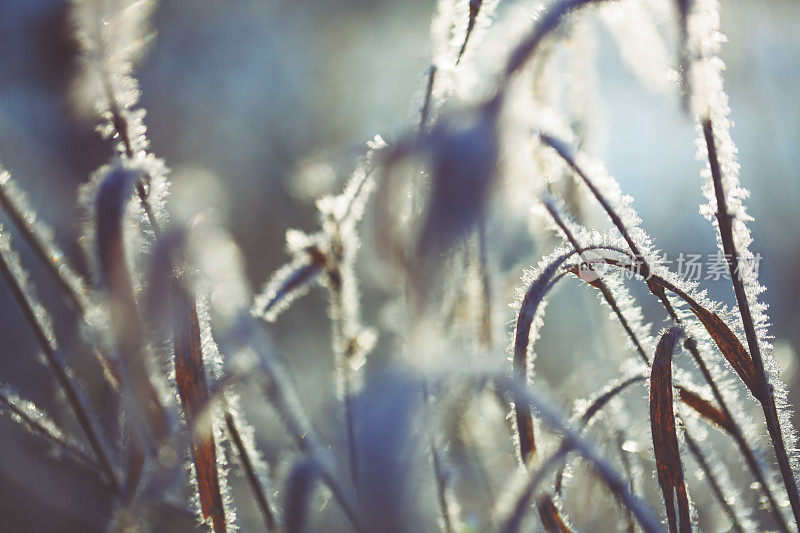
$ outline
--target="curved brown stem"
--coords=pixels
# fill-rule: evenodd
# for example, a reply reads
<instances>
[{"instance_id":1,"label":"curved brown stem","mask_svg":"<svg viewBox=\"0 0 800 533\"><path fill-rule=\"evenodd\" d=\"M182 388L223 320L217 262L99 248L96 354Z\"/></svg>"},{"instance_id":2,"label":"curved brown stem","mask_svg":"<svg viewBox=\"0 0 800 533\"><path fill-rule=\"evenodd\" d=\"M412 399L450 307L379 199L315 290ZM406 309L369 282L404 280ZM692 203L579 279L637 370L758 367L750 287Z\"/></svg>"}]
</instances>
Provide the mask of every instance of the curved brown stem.
<instances>
[{"instance_id":1,"label":"curved brown stem","mask_svg":"<svg viewBox=\"0 0 800 533\"><path fill-rule=\"evenodd\" d=\"M784 484L788 494L796 525L800 525L800 495L782 435L771 385L767 376L749 302L742 277L740 257L733 235L733 216L728 212L726 196L722 180L722 173L717 152L712 121L707 117L702 123L717 205L716 217L718 224L720 238L727 262L749 350L755 369L755 377L764 391L764 396L761 400L767 427Z\"/></svg>"}]
</instances>

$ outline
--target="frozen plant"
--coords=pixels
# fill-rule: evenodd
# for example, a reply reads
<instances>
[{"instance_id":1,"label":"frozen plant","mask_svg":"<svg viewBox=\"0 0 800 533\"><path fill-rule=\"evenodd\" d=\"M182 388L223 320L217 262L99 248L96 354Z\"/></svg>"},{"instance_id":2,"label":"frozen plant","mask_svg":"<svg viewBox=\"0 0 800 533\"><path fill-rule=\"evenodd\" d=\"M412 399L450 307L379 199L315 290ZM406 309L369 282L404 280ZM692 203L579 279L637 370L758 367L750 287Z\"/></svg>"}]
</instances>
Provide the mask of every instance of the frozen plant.
<instances>
[{"instance_id":1,"label":"frozen plant","mask_svg":"<svg viewBox=\"0 0 800 533\"><path fill-rule=\"evenodd\" d=\"M268 531L571 531L575 529L797 531L800 524L797 445L786 393L772 349L747 214L724 86L719 0L524 0L504 9L497 0L438 0L431 28L431 62L424 77L418 115L399 137L376 135L352 164L340 192L317 198L315 231L287 230L285 263L253 295L239 246L220 218L189 202L176 209L167 164L150 151L135 64L156 40L149 19L155 3L141 0L71 0L70 13L82 60L74 81L73 107L92 114L112 150L78 192L88 276L73 266L10 172L0 169L0 205L12 230L0 225L0 271L76 424L47 413L0 378L0 408L61 458L93 473L112 505L98 530L141 531L166 527L221 532L262 527ZM623 61L649 90L677 101L698 130L703 172L701 213L712 222L729 270L736 308L727 308L670 268L628 194L594 154L603 119L595 75L597 48L593 20L601 21L613 35ZM540 340L553 319L544 311L571 282L598 296L578 303L593 320L584 335L590 347L564 385L554 387L541 367L558 356ZM317 363L332 380L332 393L308 376L281 340L293 319L302 325L294 350L322 330L330 332ZM63 346L28 271L51 276L80 338ZM101 369L109 392L103 406L76 374L86 352ZM539 255L509 250L503 233L519 224ZM22 263L12 233L30 248L43 269ZM645 296L657 304L662 324L645 318ZM325 313L313 314L319 299L325 297ZM269 412L283 427L266 426ZM207 192L193 183L194 198Z\"/></svg>"}]
</instances>

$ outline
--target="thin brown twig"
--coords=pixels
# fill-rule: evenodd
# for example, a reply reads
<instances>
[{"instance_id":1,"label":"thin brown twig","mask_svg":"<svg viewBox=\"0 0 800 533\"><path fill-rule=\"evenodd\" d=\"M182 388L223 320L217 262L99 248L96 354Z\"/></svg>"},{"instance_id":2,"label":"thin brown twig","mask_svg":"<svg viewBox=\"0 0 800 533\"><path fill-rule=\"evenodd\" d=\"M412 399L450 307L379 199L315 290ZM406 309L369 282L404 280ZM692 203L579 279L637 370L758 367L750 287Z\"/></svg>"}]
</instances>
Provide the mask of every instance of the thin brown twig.
<instances>
[{"instance_id":1,"label":"thin brown twig","mask_svg":"<svg viewBox=\"0 0 800 533\"><path fill-rule=\"evenodd\" d=\"M236 449L242 467L245 473L249 485L256 499L257 504L264 520L267 531L277 531L277 523L276 516L264 491L264 489L255 471L255 467L248 451L242 439L235 420L230 412L226 412L224 416L227 429Z\"/></svg>"},{"instance_id":2,"label":"thin brown twig","mask_svg":"<svg viewBox=\"0 0 800 533\"><path fill-rule=\"evenodd\" d=\"M796 526L800 526L800 495L782 435L771 384L766 373L753 318L742 275L740 257L733 235L733 215L729 213L713 128L713 124L710 118L706 118L702 123L717 205L716 217L718 224L720 238L727 262L751 358L755 367L756 378L760 383L765 395L761 402L765 417L767 427L794 516Z\"/></svg>"}]
</instances>

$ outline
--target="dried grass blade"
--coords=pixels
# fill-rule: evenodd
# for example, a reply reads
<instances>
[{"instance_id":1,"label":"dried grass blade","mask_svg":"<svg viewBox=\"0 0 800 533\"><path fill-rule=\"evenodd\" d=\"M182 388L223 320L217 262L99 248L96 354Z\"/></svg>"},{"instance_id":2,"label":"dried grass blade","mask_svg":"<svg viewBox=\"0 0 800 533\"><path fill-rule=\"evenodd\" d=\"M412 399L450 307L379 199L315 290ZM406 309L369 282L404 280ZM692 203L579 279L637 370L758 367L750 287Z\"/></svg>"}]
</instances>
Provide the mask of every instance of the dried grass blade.
<instances>
[{"instance_id":1,"label":"dried grass blade","mask_svg":"<svg viewBox=\"0 0 800 533\"><path fill-rule=\"evenodd\" d=\"M740 428L725 405L718 388L712 379L694 344L691 339L687 339L685 345L690 351L714 394L726 422L725 428L737 443L748 466L761 487L763 493L767 499L775 517L777 527L782 531L789 530L779 510L780 508L752 448L747 442ZM657 289L661 291L668 290L674 293L687 302L695 314L699 312L708 315L713 314L701 306L690 296L662 278L651 274L648 287ZM636 274L642 273L630 264L608 258L604 258L603 263L628 270ZM738 342L732 331L722 324L729 333L723 336L728 340L728 344ZM753 390L744 375L739 374L745 384L758 400L758 389ZM564 270L579 277L577 267L569 267ZM729 362L737 357L723 350L723 354ZM698 413L701 417L705 417L705 413ZM724 349L718 344L721 351Z\"/></svg>"},{"instance_id":2,"label":"dried grass blade","mask_svg":"<svg viewBox=\"0 0 800 533\"><path fill-rule=\"evenodd\" d=\"M724 356L756 398L760 400L763 398L763 389L760 383L756 378L755 368L750 355L733 332L717 314L705 309L695 302L687 301L692 311L708 332Z\"/></svg>"},{"instance_id":3,"label":"dried grass blade","mask_svg":"<svg viewBox=\"0 0 800 533\"><path fill-rule=\"evenodd\" d=\"M797 493L794 479L780 433L780 427L774 415L774 405L771 410L770 391L766 389L766 380L754 380L753 376L764 376L758 371L763 370L757 342L752 342L752 321L745 320L749 310L742 307L742 300L738 298L747 336L754 357L752 361L732 331L714 314L700 306L684 292L653 275L649 266L619 215L578 164L565 144L547 135L540 135L541 141L553 148L572 168L581 178L601 205L628 245L633 256L634 264L624 266L644 278L650 291L659 298L671 318L680 324L681 320L666 294L667 288L689 303L695 313L707 329L723 353L752 393L764 406L766 420L776 453L795 516L800 515L800 499L796 497ZM775 513L780 528L786 531L786 526L752 451L739 430L733 434L751 469L761 485ZM709 373L693 338L687 338L685 345L700 369L721 408L733 422L733 418L716 384ZM711 153L712 144L709 144L709 160L715 160ZM730 264L733 277L737 280L734 265ZM705 132L708 141L711 123ZM714 173L712 161L712 174L719 176L719 172ZM739 428L734 422L733 427Z\"/></svg>"},{"instance_id":4,"label":"dried grass blade","mask_svg":"<svg viewBox=\"0 0 800 533\"><path fill-rule=\"evenodd\" d=\"M657 478L663 494L670 533L691 531L689 503L683 476L673 404L672 381L672 357L682 332L681 328L671 327L661 338L658 344L653 362L651 374L650 404L651 426L655 458L657 465ZM674 499L677 495L679 516L675 515Z\"/></svg>"},{"instance_id":5,"label":"dried grass blade","mask_svg":"<svg viewBox=\"0 0 800 533\"><path fill-rule=\"evenodd\" d=\"M736 433L732 425L732 422L724 412L709 401L698 394L682 386L677 386L679 400L693 410L703 418L716 425L730 434Z\"/></svg>"},{"instance_id":6,"label":"dried grass blade","mask_svg":"<svg viewBox=\"0 0 800 533\"><path fill-rule=\"evenodd\" d=\"M618 261L610 260L604 262L626 268L644 278L650 291L660 299L667 311L674 320L680 321L664 290L670 290L688 303L693 312L708 331L724 355L757 399L763 403L766 397L761 381L756 379L756 368L748 353L727 325L714 313L704 308L687 294L665 280L653 274L650 267L620 216L578 163L570 147L560 140L546 134L539 134L541 141L555 150L564 161L575 171L603 208L628 245L635 261L635 265L626 265ZM748 342L752 336L748 335ZM731 274L736 278L736 273Z\"/></svg>"},{"instance_id":7,"label":"dried grass blade","mask_svg":"<svg viewBox=\"0 0 800 533\"><path fill-rule=\"evenodd\" d=\"M238 458L247 478L248 483L255 496L257 503L265 522L266 527L268 531L275 531L277 528L275 513L272 508L259 479L254 465L248 449L243 440L233 415L229 412L225 412L225 421L228 433L237 451Z\"/></svg>"},{"instance_id":8,"label":"dried grass blade","mask_svg":"<svg viewBox=\"0 0 800 533\"><path fill-rule=\"evenodd\" d=\"M550 495L544 494L537 500L537 509L544 528L547 533L571 533L572 531L567 525L561 516Z\"/></svg>"},{"instance_id":9,"label":"dried grass blade","mask_svg":"<svg viewBox=\"0 0 800 533\"><path fill-rule=\"evenodd\" d=\"M175 379L178 392L188 425L194 428L190 436L193 449L192 453L196 476L198 494L203 518L211 521L215 532L225 532L227 528L224 503L221 491L217 463L216 445L211 424L196 424L208 400L209 392L204 366L199 322L195 302L187 295L178 289L173 291L177 313L175 327L174 343L175 353Z\"/></svg>"}]
</instances>

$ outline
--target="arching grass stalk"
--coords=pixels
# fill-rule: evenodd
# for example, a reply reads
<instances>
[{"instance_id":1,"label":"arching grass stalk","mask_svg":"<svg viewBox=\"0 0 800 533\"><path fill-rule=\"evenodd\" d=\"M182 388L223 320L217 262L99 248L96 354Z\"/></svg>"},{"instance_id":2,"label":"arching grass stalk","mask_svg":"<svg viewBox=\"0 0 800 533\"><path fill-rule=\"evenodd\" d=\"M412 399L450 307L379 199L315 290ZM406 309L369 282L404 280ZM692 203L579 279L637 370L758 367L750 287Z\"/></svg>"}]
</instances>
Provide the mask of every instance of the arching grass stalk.
<instances>
[{"instance_id":1,"label":"arching grass stalk","mask_svg":"<svg viewBox=\"0 0 800 533\"><path fill-rule=\"evenodd\" d=\"M631 385L645 381L648 377L642 374L638 374L622 380L604 388L605 392L592 401L578 419L578 429L583 430L592 420L612 399L625 391ZM563 487L563 481L566 467L566 463L559 470L556 476L553 491L555 495L561 496Z\"/></svg>"},{"instance_id":2,"label":"arching grass stalk","mask_svg":"<svg viewBox=\"0 0 800 533\"><path fill-rule=\"evenodd\" d=\"M629 338L632 341L637 352L645 364L650 365L650 359L637 336L616 302L611 291L599 275L595 271L591 263L586 256L586 251L578 242L558 212L558 210L552 198L546 196L542 201L550 215L561 230L568 241L587 266L590 273L597 277L592 281L592 285L599 289L607 303L611 307Z\"/></svg>"},{"instance_id":3,"label":"arching grass stalk","mask_svg":"<svg viewBox=\"0 0 800 533\"><path fill-rule=\"evenodd\" d=\"M521 379L528 379L531 362L529 353L532 329L537 319L539 311L549 291L558 279L558 270L568 259L578 252L574 250L557 256L552 262L545 266L542 272L528 287L522 300L517 315L513 341L513 354L512 365L513 375ZM534 430L531 410L527 405L514 402L512 407L513 425L519 446L519 458L523 463L527 463L536 450Z\"/></svg>"},{"instance_id":4,"label":"arching grass stalk","mask_svg":"<svg viewBox=\"0 0 800 533\"><path fill-rule=\"evenodd\" d=\"M549 456L541 462L538 466L528 477L523 489L513 505L509 516L504 521L500 529L501 533L515 533L520 530L524 516L529 511L534 494L538 487L544 479L552 470L557 465L561 463L572 448L568 443L564 442Z\"/></svg>"},{"instance_id":5,"label":"arching grass stalk","mask_svg":"<svg viewBox=\"0 0 800 533\"><path fill-rule=\"evenodd\" d=\"M716 146L712 121L708 117L702 124L717 205L716 217L718 224L719 234L729 269L750 355L755 369L755 377L764 391L764 396L761 400L767 427L784 484L788 494L796 525L800 525L800 495L784 442L773 393L773 387L770 383L766 373L750 305L742 276L745 265L741 264L739 251L736 246L733 231L733 215L728 212L726 196L723 185L723 178Z\"/></svg>"},{"instance_id":6,"label":"arching grass stalk","mask_svg":"<svg viewBox=\"0 0 800 533\"><path fill-rule=\"evenodd\" d=\"M607 0L564 0L555 4L541 15L534 28L528 35L512 52L506 64L499 83L500 87L498 94L502 94L512 79L533 56L544 39L561 25L565 18L573 12L592 4L598 4Z\"/></svg>"}]
</instances>

